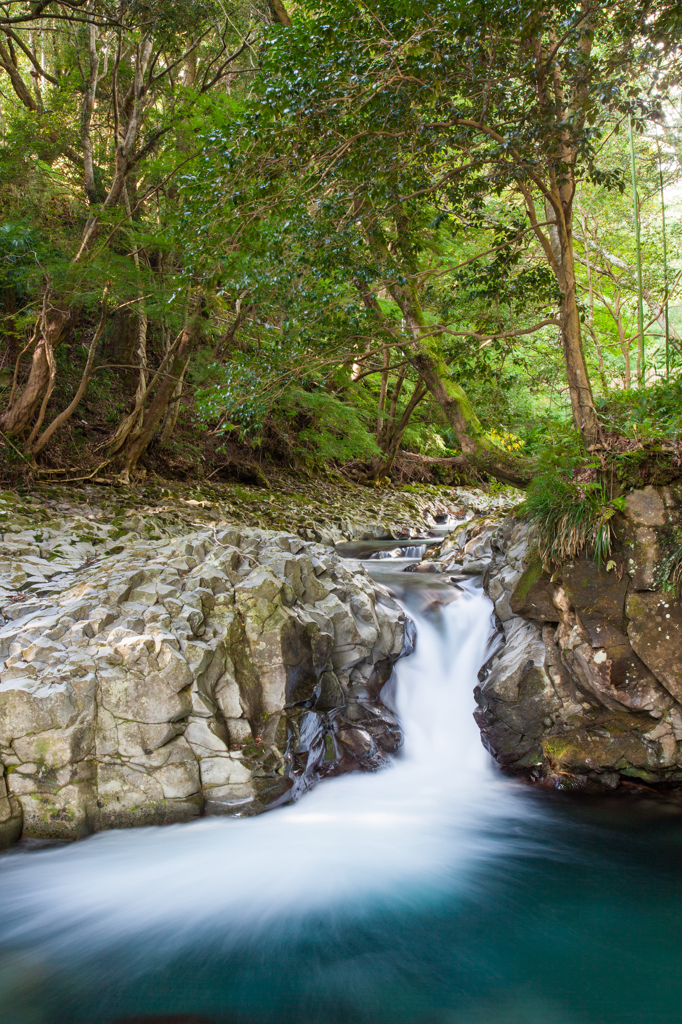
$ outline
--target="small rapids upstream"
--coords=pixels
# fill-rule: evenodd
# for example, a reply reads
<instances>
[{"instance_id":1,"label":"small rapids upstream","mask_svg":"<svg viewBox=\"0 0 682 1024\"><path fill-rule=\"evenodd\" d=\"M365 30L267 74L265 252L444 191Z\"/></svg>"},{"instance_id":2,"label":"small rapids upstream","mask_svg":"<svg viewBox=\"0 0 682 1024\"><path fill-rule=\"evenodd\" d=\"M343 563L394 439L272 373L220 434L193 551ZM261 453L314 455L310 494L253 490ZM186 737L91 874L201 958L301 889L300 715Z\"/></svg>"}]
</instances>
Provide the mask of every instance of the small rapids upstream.
<instances>
[{"instance_id":1,"label":"small rapids upstream","mask_svg":"<svg viewBox=\"0 0 682 1024\"><path fill-rule=\"evenodd\" d=\"M141 1019L209 1021L237 1024L638 1024L675 1020L682 993L680 918L682 903L679 864L682 822L661 803L641 797L585 799L534 791L501 775L483 749L472 715L477 672L487 656L491 633L491 602L471 584L448 604L432 606L433 585L407 573L400 581L400 596L417 622L416 653L398 663L389 696L404 723L405 747L388 770L326 781L296 804L250 819L207 818L188 825L103 833L71 846L10 854L0 859L0 1020L5 1024L83 1024ZM371 570L388 583L386 558Z\"/></svg>"},{"instance_id":2,"label":"small rapids upstream","mask_svg":"<svg viewBox=\"0 0 682 1024\"><path fill-rule=\"evenodd\" d=\"M371 558L376 559L397 558L401 557L408 558L421 559L426 550L426 545L409 545L376 552Z\"/></svg>"}]
</instances>

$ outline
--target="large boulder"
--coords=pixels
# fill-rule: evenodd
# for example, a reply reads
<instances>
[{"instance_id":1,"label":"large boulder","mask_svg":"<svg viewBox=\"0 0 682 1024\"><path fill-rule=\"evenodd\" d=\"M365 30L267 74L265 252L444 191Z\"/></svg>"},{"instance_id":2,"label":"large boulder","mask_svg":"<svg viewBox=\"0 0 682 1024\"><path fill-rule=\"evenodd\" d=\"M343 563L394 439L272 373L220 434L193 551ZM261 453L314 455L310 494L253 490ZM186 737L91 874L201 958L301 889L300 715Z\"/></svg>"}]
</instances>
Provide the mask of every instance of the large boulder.
<instances>
[{"instance_id":1,"label":"large boulder","mask_svg":"<svg viewBox=\"0 0 682 1024\"><path fill-rule=\"evenodd\" d=\"M409 648L405 615L386 590L373 583L358 562L342 561L334 551L292 535L261 530L212 527L174 538L151 538L96 558L93 550L61 590L10 600L3 608L5 622L0 631L0 844L7 845L20 835L71 839L99 829L185 821L204 813L253 814L298 796L324 775L377 767L401 745L400 731L394 715L381 703L380 692L397 658ZM9 559L9 573L17 574L16 559Z\"/></svg>"},{"instance_id":2,"label":"large boulder","mask_svg":"<svg viewBox=\"0 0 682 1024\"><path fill-rule=\"evenodd\" d=\"M509 605L512 614L540 622L559 622L560 616L556 602L557 586L545 575L540 557L537 552L533 552L528 564L513 588ZM490 581L489 588L491 594L497 596L493 580Z\"/></svg>"},{"instance_id":3,"label":"large boulder","mask_svg":"<svg viewBox=\"0 0 682 1024\"><path fill-rule=\"evenodd\" d=\"M524 523L512 518L488 528L492 553L485 581L500 621L500 643L480 675L476 716L485 744L502 765L563 786L599 784L612 788L623 775L660 784L682 781L682 606L670 569L680 562L680 531L682 527L682 488L670 486L629 492L616 528L616 540L609 564L600 567L586 555L550 573L539 558L532 533Z\"/></svg>"}]
</instances>

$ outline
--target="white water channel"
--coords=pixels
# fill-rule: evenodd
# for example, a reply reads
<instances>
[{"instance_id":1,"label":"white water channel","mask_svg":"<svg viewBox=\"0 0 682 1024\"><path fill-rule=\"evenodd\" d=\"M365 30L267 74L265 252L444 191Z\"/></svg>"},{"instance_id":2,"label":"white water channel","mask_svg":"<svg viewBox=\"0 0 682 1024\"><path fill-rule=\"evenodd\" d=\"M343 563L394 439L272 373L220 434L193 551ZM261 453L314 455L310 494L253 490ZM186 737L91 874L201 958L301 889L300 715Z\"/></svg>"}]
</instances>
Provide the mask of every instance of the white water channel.
<instances>
[{"instance_id":1,"label":"white water channel","mask_svg":"<svg viewBox=\"0 0 682 1024\"><path fill-rule=\"evenodd\" d=\"M477 673L486 656L491 630L491 604L479 590L470 589L431 616L415 615L418 634L415 653L396 666L394 699L405 733L405 746L390 768L369 775L355 774L324 782L297 803L252 819L211 818L184 825L103 833L67 847L7 855L0 859L0 946L27 950L49 964L93 959L106 972L107 953L133 942L140 951L136 965L143 971L146 958L173 957L200 936L230 947L261 934L301 928L311 913L357 914L368 901L394 906L437 893L446 876L467 891L476 884L472 868L514 844L501 819L531 814L508 781L500 780L482 746L472 714Z\"/></svg>"}]
</instances>

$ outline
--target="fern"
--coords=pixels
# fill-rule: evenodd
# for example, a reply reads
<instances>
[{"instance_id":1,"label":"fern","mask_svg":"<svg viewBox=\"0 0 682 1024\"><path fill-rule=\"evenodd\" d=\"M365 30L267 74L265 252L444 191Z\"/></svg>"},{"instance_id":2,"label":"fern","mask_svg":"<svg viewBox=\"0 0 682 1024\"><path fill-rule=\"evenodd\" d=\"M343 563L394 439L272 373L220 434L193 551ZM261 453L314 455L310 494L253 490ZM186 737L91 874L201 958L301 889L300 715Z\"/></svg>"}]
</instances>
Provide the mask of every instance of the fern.
<instances>
[{"instance_id":1,"label":"fern","mask_svg":"<svg viewBox=\"0 0 682 1024\"><path fill-rule=\"evenodd\" d=\"M301 413L306 414L312 422L298 431L296 448L298 455L309 461L324 462L331 460L346 461L355 458L370 458L381 453L375 439L364 427L357 408L322 390L309 392L295 386L287 392L285 415L292 419Z\"/></svg>"}]
</instances>

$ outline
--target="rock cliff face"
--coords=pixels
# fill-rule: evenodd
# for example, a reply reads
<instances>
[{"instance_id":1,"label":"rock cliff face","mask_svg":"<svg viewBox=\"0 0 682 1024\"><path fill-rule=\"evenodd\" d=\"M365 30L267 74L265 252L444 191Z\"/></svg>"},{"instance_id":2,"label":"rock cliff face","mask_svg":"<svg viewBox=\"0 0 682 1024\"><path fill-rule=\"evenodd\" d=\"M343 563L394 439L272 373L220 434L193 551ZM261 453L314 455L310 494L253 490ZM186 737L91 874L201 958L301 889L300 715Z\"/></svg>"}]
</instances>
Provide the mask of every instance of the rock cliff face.
<instances>
[{"instance_id":1,"label":"rock cliff face","mask_svg":"<svg viewBox=\"0 0 682 1024\"><path fill-rule=\"evenodd\" d=\"M18 593L2 609L6 620L0 632L0 841L6 844L21 836L74 838L99 829L183 821L201 814L251 814L296 797L323 775L378 767L402 741L395 717L378 697L396 659L411 649L412 626L386 590L372 582L357 562L342 561L333 551L290 534L212 526L181 536L117 545L112 542L75 554L78 570L60 564L70 553L28 530L5 536L6 571L21 575L14 587L34 583L33 597Z\"/></svg>"},{"instance_id":2,"label":"rock cliff face","mask_svg":"<svg viewBox=\"0 0 682 1024\"><path fill-rule=\"evenodd\" d=\"M565 786L596 784L615 788L623 775L659 783L682 781L682 605L674 586L674 571L682 557L682 485L631 491L618 525L616 542L610 563L600 569L586 556L549 575L542 568L528 526L512 519L485 528L467 543L480 547L485 564L487 589L494 602L500 630L500 646L481 673L476 717L486 745L501 764Z\"/></svg>"}]
</instances>

